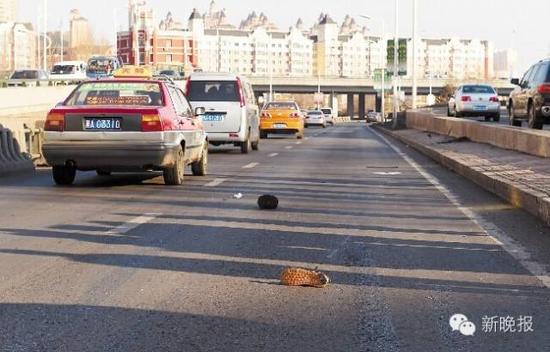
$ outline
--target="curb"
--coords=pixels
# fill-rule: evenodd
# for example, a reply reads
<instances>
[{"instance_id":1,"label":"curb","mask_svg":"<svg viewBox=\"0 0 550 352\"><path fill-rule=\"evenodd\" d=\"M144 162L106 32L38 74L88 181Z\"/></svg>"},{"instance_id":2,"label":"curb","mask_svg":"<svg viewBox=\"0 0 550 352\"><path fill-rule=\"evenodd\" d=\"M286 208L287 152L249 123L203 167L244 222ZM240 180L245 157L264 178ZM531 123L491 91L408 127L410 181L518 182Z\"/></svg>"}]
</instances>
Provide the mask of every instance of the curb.
<instances>
[{"instance_id":1,"label":"curb","mask_svg":"<svg viewBox=\"0 0 550 352\"><path fill-rule=\"evenodd\" d=\"M522 185L511 182L506 179L500 178L497 174L493 174L480 171L475 168L463 163L436 150L427 146L407 138L377 125L371 126L378 131L399 141L409 146L432 159L443 166L466 178L480 186L486 190L498 196L517 208L521 208L543 220L548 225L550 225L550 197L546 194L529 189Z\"/></svg>"}]
</instances>

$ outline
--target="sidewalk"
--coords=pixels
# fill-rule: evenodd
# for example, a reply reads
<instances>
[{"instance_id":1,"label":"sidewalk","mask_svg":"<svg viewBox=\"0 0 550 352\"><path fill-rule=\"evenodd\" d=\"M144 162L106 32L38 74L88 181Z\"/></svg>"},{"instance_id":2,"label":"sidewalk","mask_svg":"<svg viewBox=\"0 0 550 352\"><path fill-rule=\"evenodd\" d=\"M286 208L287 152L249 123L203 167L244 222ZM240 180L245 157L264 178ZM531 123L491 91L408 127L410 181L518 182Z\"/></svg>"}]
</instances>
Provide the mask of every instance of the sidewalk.
<instances>
[{"instance_id":1,"label":"sidewalk","mask_svg":"<svg viewBox=\"0 0 550 352\"><path fill-rule=\"evenodd\" d=\"M488 145L411 129L393 131L380 126L374 126L377 130L393 137L412 147L433 159L444 166L469 179L482 187L506 200L516 207L520 207L540 218L550 226L550 163L548 159L503 149Z\"/></svg>"}]
</instances>

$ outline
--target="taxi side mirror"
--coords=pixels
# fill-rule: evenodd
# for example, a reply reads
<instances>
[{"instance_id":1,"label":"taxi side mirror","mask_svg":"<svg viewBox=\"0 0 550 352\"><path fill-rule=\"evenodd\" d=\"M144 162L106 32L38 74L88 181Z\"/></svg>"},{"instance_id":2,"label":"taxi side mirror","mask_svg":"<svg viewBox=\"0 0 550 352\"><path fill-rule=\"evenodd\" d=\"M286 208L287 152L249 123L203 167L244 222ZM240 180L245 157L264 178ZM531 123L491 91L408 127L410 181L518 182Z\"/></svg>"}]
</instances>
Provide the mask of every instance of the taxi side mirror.
<instances>
[{"instance_id":1,"label":"taxi side mirror","mask_svg":"<svg viewBox=\"0 0 550 352\"><path fill-rule=\"evenodd\" d=\"M206 111L204 107L196 107L194 113L195 111L195 116L202 116L204 115Z\"/></svg>"},{"instance_id":2,"label":"taxi side mirror","mask_svg":"<svg viewBox=\"0 0 550 352\"><path fill-rule=\"evenodd\" d=\"M516 85L519 86L520 84L519 79L515 78L513 78L512 80L511 78L511 83L512 85Z\"/></svg>"}]
</instances>

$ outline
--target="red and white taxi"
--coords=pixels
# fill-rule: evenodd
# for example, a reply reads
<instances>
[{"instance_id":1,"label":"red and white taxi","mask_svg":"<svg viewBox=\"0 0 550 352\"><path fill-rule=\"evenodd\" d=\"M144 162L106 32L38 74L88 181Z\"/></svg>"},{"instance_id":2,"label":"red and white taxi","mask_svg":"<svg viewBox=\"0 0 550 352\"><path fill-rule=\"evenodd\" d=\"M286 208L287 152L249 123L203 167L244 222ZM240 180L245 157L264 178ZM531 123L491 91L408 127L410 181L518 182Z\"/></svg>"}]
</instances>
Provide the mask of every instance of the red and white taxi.
<instances>
[{"instance_id":1,"label":"red and white taxi","mask_svg":"<svg viewBox=\"0 0 550 352\"><path fill-rule=\"evenodd\" d=\"M80 84L63 103L59 104L48 113L45 125L45 137L43 147L43 155L53 169L53 178L58 185L68 185L73 184L77 170L83 171L96 170L99 175L108 175L112 172L123 171L163 171L165 185L181 185L184 179L185 166L191 165L193 174L200 176L206 175L208 162L208 142L206 133L199 116L205 113L203 108L197 108L194 112L181 89L166 81L152 79L149 71L144 68L127 66L114 73L115 79L88 81Z\"/></svg>"}]
</instances>

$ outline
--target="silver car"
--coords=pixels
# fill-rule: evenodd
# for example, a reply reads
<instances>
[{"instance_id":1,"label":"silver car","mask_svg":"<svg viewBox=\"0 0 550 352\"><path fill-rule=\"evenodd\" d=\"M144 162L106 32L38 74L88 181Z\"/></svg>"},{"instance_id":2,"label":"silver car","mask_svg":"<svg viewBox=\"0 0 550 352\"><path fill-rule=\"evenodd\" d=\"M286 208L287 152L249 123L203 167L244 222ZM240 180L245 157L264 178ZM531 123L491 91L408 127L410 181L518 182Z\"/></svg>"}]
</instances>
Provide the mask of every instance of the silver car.
<instances>
[{"instance_id":1,"label":"silver car","mask_svg":"<svg viewBox=\"0 0 550 352\"><path fill-rule=\"evenodd\" d=\"M226 144L232 144L241 149L242 154L247 154L251 149L258 150L260 138L259 129L259 108L256 102L252 86L244 77L233 74L219 73L192 73L186 84L186 94L193 107L205 107L206 111L202 118L206 130L211 144L216 146Z\"/></svg>"},{"instance_id":2,"label":"silver car","mask_svg":"<svg viewBox=\"0 0 550 352\"><path fill-rule=\"evenodd\" d=\"M448 101L448 116L462 117L467 116L483 116L487 122L491 119L495 121L500 121L500 111L501 105L496 90L492 87L488 85L470 84L468 85L460 85Z\"/></svg>"},{"instance_id":3,"label":"silver car","mask_svg":"<svg viewBox=\"0 0 550 352\"><path fill-rule=\"evenodd\" d=\"M305 119L304 125L305 127L314 126L319 126L325 128L326 128L327 121L326 121L324 112L323 111L317 110L314 110L307 112Z\"/></svg>"}]
</instances>

